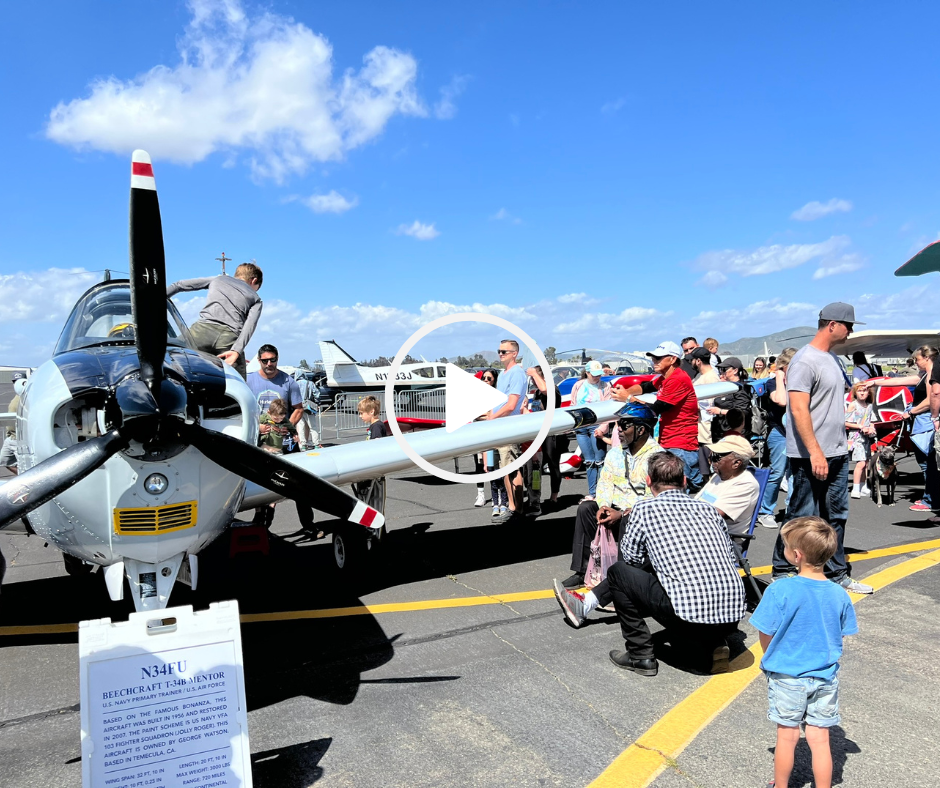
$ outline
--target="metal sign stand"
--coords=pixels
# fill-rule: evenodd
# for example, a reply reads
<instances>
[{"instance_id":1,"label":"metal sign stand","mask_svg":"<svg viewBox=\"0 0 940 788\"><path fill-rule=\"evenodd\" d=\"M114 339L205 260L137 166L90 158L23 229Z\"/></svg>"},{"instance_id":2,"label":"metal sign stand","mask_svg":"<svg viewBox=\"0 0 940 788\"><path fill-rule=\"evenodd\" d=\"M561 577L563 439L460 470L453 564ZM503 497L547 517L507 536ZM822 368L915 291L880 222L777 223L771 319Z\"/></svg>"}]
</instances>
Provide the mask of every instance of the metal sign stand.
<instances>
[{"instance_id":1,"label":"metal sign stand","mask_svg":"<svg viewBox=\"0 0 940 788\"><path fill-rule=\"evenodd\" d=\"M132 614L127 622L113 623L108 619L84 621L79 624L83 788L173 788L184 785L196 788L248 788L252 785L239 616L237 601L213 603L207 611L195 612L188 606Z\"/></svg>"}]
</instances>

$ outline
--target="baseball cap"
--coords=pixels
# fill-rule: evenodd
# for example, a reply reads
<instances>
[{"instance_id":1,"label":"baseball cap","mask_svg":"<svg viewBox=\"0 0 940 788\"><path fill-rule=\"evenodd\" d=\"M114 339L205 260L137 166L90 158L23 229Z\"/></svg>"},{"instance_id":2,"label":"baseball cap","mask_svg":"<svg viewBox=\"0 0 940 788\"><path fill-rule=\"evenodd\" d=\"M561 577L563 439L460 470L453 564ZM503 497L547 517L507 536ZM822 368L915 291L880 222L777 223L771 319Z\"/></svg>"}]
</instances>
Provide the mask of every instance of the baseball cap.
<instances>
[{"instance_id":1,"label":"baseball cap","mask_svg":"<svg viewBox=\"0 0 940 788\"><path fill-rule=\"evenodd\" d=\"M717 365L717 369L731 368L744 369L744 366L738 357L731 356L726 358Z\"/></svg>"},{"instance_id":2,"label":"baseball cap","mask_svg":"<svg viewBox=\"0 0 940 788\"><path fill-rule=\"evenodd\" d=\"M20 372L15 372L12 376L12 381L20 380L25 378L26 377L24 373Z\"/></svg>"},{"instance_id":3,"label":"baseball cap","mask_svg":"<svg viewBox=\"0 0 940 788\"><path fill-rule=\"evenodd\" d=\"M823 320L865 325L865 322L855 320L855 311L852 305L842 302L834 302L823 307L819 314L819 319Z\"/></svg>"},{"instance_id":4,"label":"baseball cap","mask_svg":"<svg viewBox=\"0 0 940 788\"><path fill-rule=\"evenodd\" d=\"M679 346L675 342L669 341L664 341L657 346L654 350L646 353L647 356L656 357L674 356L678 358L681 358L683 354Z\"/></svg>"},{"instance_id":5,"label":"baseball cap","mask_svg":"<svg viewBox=\"0 0 940 788\"><path fill-rule=\"evenodd\" d=\"M585 368L588 373L592 375L601 375L603 371L603 365L600 361L596 360L592 360L587 364Z\"/></svg>"},{"instance_id":6,"label":"baseball cap","mask_svg":"<svg viewBox=\"0 0 940 788\"><path fill-rule=\"evenodd\" d=\"M710 351L703 347L697 347L688 354L690 359L696 359L700 360L705 361L710 359L712 355Z\"/></svg>"},{"instance_id":7,"label":"baseball cap","mask_svg":"<svg viewBox=\"0 0 940 788\"><path fill-rule=\"evenodd\" d=\"M724 453L733 452L749 459L753 458L755 453L749 442L743 437L736 435L728 435L717 442L712 444L708 444L708 448L715 453Z\"/></svg>"}]
</instances>

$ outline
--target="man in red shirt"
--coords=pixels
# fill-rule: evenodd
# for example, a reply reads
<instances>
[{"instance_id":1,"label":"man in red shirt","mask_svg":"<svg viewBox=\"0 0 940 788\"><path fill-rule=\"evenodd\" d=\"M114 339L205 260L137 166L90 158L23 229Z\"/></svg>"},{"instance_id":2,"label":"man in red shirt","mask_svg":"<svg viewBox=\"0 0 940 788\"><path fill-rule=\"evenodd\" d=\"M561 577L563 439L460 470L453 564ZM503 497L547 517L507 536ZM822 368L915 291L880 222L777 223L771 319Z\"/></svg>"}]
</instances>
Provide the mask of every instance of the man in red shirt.
<instances>
[{"instance_id":1,"label":"man in red shirt","mask_svg":"<svg viewBox=\"0 0 940 788\"><path fill-rule=\"evenodd\" d=\"M658 442L665 449L682 459L689 490L694 494L702 487L704 482L698 463L698 401L690 376L679 366L682 353L677 343L666 341L647 354L652 359L654 370L660 377L628 388L618 387L613 388L613 399L632 403L639 394L657 393L657 401L651 406L660 418L660 433Z\"/></svg>"}]
</instances>

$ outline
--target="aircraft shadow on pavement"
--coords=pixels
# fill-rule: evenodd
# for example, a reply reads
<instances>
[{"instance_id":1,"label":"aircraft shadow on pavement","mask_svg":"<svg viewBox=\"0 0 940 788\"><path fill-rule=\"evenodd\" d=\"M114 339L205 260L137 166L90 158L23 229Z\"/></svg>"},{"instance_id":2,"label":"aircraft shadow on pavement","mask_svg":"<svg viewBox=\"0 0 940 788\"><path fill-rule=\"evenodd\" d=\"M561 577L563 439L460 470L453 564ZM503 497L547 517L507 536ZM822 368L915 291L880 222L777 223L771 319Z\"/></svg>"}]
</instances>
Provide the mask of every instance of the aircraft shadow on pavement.
<instances>
[{"instance_id":1,"label":"aircraft shadow on pavement","mask_svg":"<svg viewBox=\"0 0 940 788\"><path fill-rule=\"evenodd\" d=\"M830 747L833 761L832 784L837 785L842 783L845 764L849 755L859 754L863 752L856 742L846 737L844 729L837 725L829 728L830 738ZM814 785L812 769L812 754L805 738L801 738L796 747L793 768L789 782L789 788L802 788ZM776 751L774 747L767 748L772 755Z\"/></svg>"},{"instance_id":2,"label":"aircraft shadow on pavement","mask_svg":"<svg viewBox=\"0 0 940 788\"><path fill-rule=\"evenodd\" d=\"M332 738L327 737L258 753L251 755L253 782L255 788L304 788L322 777L324 769L318 765L332 743Z\"/></svg>"}]
</instances>

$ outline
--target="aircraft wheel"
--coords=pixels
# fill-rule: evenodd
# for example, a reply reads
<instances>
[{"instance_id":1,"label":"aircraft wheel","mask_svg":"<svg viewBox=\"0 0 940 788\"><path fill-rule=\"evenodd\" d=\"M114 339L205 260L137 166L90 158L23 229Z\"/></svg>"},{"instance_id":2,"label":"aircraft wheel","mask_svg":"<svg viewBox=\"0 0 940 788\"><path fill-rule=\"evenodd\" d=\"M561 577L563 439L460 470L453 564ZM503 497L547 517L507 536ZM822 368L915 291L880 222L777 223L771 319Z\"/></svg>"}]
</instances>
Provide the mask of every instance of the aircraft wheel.
<instances>
[{"instance_id":1,"label":"aircraft wheel","mask_svg":"<svg viewBox=\"0 0 940 788\"><path fill-rule=\"evenodd\" d=\"M66 553L62 554L66 572L71 576L85 576L92 572L94 565L86 563L81 559Z\"/></svg>"},{"instance_id":2,"label":"aircraft wheel","mask_svg":"<svg viewBox=\"0 0 940 788\"><path fill-rule=\"evenodd\" d=\"M345 575L350 575L361 569L368 549L366 532L361 526L343 526L334 531L332 535L332 541L334 562L338 570Z\"/></svg>"}]
</instances>

